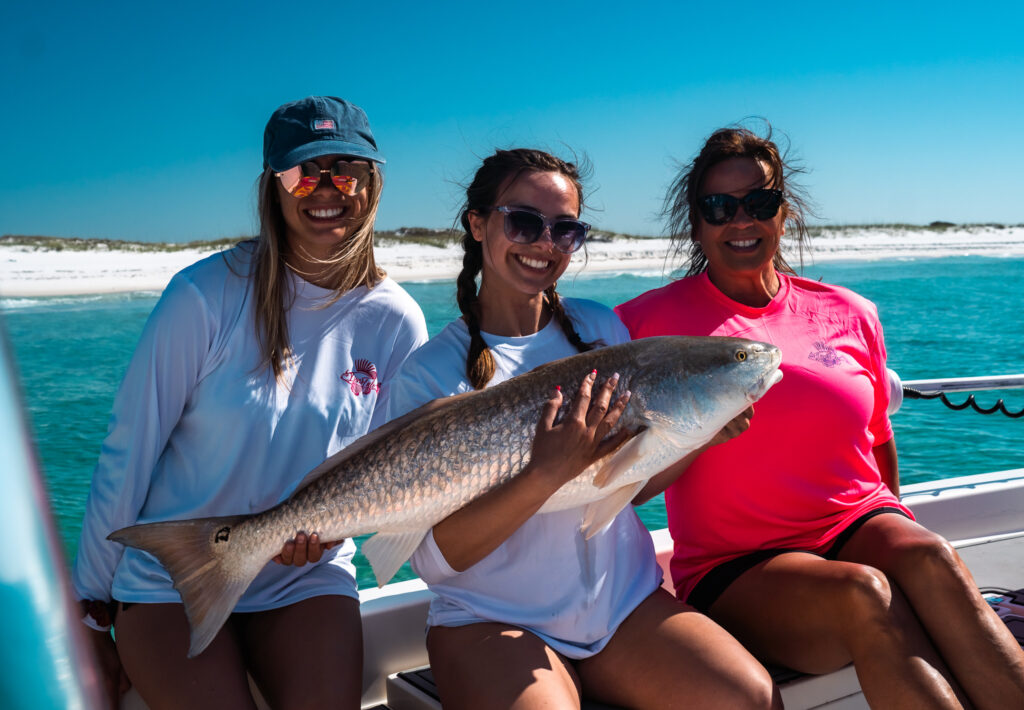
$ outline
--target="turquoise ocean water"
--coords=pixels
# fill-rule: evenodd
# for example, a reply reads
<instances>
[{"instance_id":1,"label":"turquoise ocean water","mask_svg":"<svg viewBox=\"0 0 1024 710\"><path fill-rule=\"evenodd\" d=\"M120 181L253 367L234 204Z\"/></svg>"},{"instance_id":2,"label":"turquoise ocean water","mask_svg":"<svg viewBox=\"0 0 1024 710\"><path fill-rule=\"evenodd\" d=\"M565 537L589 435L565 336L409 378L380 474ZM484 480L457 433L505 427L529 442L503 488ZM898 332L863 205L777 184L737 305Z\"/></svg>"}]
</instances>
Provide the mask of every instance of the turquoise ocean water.
<instances>
[{"instance_id":1,"label":"turquoise ocean water","mask_svg":"<svg viewBox=\"0 0 1024 710\"><path fill-rule=\"evenodd\" d=\"M157 293L49 298L0 299L0 311L17 360L26 405L57 522L70 558L74 555L90 479L115 393L145 321L157 299ZM825 264L805 267L802 275L851 288L877 303L886 335L890 366L905 380L1024 373L1023 258L983 258L979 257ZM900 456L901 479L905 483L1024 467L1024 420L949 410L936 401L907 401L893 419ZM612 306L667 281L662 275L622 274L564 277L558 288L565 295L590 298ZM453 282L403 283L422 307L432 336L457 315ZM977 394L980 403L987 406L1001 396L1014 412L1024 407L1024 390ZM660 496L639 509L644 522L652 529L666 526ZM357 558L361 587L373 585L371 574L364 560ZM411 577L407 565L395 579Z\"/></svg>"}]
</instances>

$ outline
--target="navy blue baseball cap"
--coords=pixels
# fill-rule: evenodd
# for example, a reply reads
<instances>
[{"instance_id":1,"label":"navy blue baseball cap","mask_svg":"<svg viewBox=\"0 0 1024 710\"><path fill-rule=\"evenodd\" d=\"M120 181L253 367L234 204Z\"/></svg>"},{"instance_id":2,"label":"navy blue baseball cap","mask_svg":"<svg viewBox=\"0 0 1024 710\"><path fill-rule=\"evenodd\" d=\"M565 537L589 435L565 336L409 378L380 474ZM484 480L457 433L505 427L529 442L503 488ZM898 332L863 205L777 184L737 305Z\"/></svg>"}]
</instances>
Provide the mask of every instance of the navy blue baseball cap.
<instances>
[{"instance_id":1,"label":"navy blue baseball cap","mask_svg":"<svg viewBox=\"0 0 1024 710\"><path fill-rule=\"evenodd\" d=\"M328 96L311 96L280 106L272 115L266 125L264 135L263 164L276 172L281 172L319 156L335 154L362 158L382 164L386 161L378 151L365 111L344 99Z\"/></svg>"}]
</instances>

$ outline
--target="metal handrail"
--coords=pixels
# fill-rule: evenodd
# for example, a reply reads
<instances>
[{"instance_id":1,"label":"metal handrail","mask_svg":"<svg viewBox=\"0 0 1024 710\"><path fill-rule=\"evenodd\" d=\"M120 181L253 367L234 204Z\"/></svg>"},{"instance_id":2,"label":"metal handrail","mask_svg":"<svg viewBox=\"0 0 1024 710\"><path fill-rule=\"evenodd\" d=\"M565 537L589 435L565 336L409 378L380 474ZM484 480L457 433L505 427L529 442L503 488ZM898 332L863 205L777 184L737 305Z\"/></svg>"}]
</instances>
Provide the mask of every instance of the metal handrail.
<instances>
[{"instance_id":1,"label":"metal handrail","mask_svg":"<svg viewBox=\"0 0 1024 710\"><path fill-rule=\"evenodd\" d=\"M912 389L923 394L944 392L977 391L1000 389L1024 389L1024 374L1008 374L1009 375L935 379L908 380L902 382L902 387Z\"/></svg>"},{"instance_id":2,"label":"metal handrail","mask_svg":"<svg viewBox=\"0 0 1024 710\"><path fill-rule=\"evenodd\" d=\"M889 368L890 403L888 413L893 414L900 408L905 397L915 399L941 399L944 404L953 410L961 410L970 407L981 414L990 414L998 412L1012 418L1024 418L1024 410L1013 412L1007 409L1002 399L998 400L994 406L985 409L978 405L972 393L962 404L954 404L945 396L947 392L982 391L1001 389L1024 389L1024 374L1014 374L991 376L901 381L897 374Z\"/></svg>"}]
</instances>

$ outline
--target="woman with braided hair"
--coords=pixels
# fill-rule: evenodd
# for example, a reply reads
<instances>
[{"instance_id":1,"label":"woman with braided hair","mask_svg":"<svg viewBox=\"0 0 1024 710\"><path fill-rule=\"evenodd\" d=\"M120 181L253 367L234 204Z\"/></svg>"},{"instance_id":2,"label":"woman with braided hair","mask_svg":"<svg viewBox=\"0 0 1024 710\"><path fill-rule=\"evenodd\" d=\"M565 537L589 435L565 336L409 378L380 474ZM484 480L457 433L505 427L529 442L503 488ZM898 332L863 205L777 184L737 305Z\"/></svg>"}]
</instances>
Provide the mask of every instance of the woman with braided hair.
<instances>
[{"instance_id":1,"label":"woman with braided hair","mask_svg":"<svg viewBox=\"0 0 1024 710\"><path fill-rule=\"evenodd\" d=\"M613 397L618 375L593 372L587 377L566 417L554 423L563 395L553 391L540 416L530 462L520 474L435 525L412 559L413 567L436 594L429 609L427 644L433 672L445 708L580 707L581 696L626 707L676 707L684 698L688 707L768 708L781 704L766 670L725 631L660 588L661 576L650 537L631 507L587 541L580 531L582 509L537 513L546 500L561 486L628 437L629 433L604 441L628 402L629 392ZM436 398L483 388L579 351L629 340L624 327L611 310L591 301L559 297L554 286L585 239L590 226L578 219L583 205L580 176L576 166L540 150L501 150L484 160L469 188L461 217L465 255L458 283L458 302L463 315L408 358L393 383L388 416L396 417Z\"/></svg>"}]
</instances>

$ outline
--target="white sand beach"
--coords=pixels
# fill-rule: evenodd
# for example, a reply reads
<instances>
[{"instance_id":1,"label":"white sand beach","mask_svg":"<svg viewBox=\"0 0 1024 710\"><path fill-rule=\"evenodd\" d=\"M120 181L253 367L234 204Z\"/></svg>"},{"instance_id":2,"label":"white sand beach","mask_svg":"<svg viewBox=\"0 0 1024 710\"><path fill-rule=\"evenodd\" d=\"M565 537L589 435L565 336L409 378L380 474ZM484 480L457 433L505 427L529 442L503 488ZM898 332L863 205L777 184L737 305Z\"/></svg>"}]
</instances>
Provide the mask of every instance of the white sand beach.
<instances>
[{"instance_id":1,"label":"white sand beach","mask_svg":"<svg viewBox=\"0 0 1024 710\"><path fill-rule=\"evenodd\" d=\"M37 297L139 291L161 291L176 271L213 252L193 250L155 251L128 251L113 249L98 241L96 249L80 251L0 245L0 297ZM1008 257L1024 255L1024 227L968 226L933 229L922 227L847 227L825 228L813 238L811 251L804 254L804 265L837 260L880 260L966 256ZM667 238L595 240L588 243L585 260L582 252L575 256L568 274L627 271L631 272L668 273L675 265L667 259L669 246ZM455 245L443 248L417 244L377 246L377 262L397 281L454 280L461 266L461 248ZM790 249L791 263L799 263L794 250Z\"/></svg>"}]
</instances>

